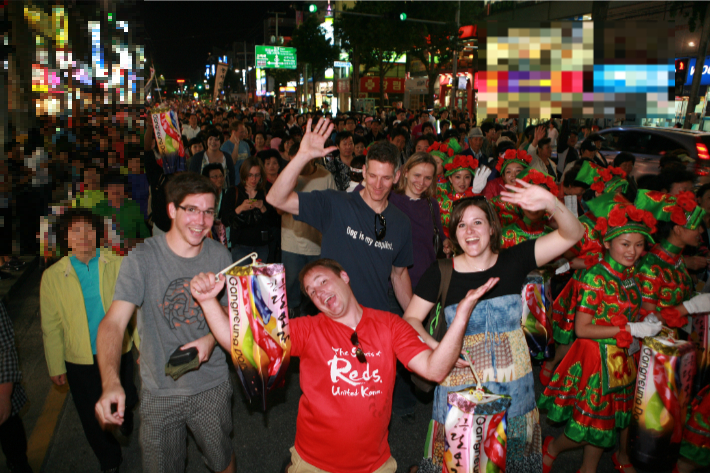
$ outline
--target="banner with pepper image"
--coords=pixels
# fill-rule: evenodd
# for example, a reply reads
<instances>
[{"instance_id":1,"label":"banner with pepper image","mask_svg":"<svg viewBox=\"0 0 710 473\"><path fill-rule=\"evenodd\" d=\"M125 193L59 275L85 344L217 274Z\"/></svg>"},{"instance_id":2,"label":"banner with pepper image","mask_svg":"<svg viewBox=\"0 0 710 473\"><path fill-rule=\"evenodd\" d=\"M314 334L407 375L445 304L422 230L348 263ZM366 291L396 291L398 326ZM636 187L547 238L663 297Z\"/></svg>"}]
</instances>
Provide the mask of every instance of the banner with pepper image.
<instances>
[{"instance_id":1,"label":"banner with pepper image","mask_svg":"<svg viewBox=\"0 0 710 473\"><path fill-rule=\"evenodd\" d=\"M289 365L291 344L285 283L285 271L282 264L254 264L247 266L238 266L226 271L232 345L231 352L232 359L249 400L260 398L265 411L267 393L277 387L283 386L285 374Z\"/></svg>"},{"instance_id":2,"label":"banner with pepper image","mask_svg":"<svg viewBox=\"0 0 710 473\"><path fill-rule=\"evenodd\" d=\"M659 336L645 338L640 354L639 365L629 435L629 446L630 458L635 466L652 471L672 469L678 457L687 408L692 394L693 379L696 372L695 350L692 343Z\"/></svg>"}]
</instances>

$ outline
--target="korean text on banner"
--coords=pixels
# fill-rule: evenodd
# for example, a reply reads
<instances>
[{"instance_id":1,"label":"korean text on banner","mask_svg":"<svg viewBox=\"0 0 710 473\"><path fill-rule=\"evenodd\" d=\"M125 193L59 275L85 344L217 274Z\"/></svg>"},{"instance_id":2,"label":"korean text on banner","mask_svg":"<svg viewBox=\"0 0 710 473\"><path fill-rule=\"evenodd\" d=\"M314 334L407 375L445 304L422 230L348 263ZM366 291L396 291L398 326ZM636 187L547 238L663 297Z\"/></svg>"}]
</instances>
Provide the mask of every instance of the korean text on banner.
<instances>
[{"instance_id":1,"label":"korean text on banner","mask_svg":"<svg viewBox=\"0 0 710 473\"><path fill-rule=\"evenodd\" d=\"M214 92L213 99L216 101L223 87L228 65L224 63L220 63L217 65L215 79Z\"/></svg>"}]
</instances>

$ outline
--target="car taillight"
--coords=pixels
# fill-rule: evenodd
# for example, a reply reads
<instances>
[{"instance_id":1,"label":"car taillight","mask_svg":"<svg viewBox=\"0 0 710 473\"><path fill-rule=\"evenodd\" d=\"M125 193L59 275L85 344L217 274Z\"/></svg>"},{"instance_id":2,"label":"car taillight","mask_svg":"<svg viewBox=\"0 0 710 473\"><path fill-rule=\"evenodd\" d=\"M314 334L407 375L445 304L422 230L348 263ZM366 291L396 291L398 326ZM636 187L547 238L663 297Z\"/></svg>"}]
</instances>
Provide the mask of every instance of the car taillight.
<instances>
[{"instance_id":1,"label":"car taillight","mask_svg":"<svg viewBox=\"0 0 710 473\"><path fill-rule=\"evenodd\" d=\"M698 143L696 144L696 148L698 155L699 159L704 160L710 160L710 154L706 145L702 143Z\"/></svg>"}]
</instances>

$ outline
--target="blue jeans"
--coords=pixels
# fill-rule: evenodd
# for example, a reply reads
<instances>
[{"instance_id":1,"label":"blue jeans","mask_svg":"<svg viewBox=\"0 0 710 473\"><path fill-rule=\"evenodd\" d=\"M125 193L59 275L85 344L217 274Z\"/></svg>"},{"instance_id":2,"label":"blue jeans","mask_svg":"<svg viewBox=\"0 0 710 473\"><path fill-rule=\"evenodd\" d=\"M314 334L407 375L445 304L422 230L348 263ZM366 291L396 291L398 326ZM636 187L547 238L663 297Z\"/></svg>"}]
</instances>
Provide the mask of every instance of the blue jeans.
<instances>
[{"instance_id":1,"label":"blue jeans","mask_svg":"<svg viewBox=\"0 0 710 473\"><path fill-rule=\"evenodd\" d=\"M302 295L298 276L302 268L307 264L320 258L320 255L305 255L288 252L282 250L282 262L285 268L286 285L288 306L291 308L301 307Z\"/></svg>"},{"instance_id":2,"label":"blue jeans","mask_svg":"<svg viewBox=\"0 0 710 473\"><path fill-rule=\"evenodd\" d=\"M263 264L266 264L269 252L269 245L257 246L233 245L231 252L232 253L233 263L255 251ZM251 260L243 261L241 265L246 265L251 264Z\"/></svg>"}]
</instances>

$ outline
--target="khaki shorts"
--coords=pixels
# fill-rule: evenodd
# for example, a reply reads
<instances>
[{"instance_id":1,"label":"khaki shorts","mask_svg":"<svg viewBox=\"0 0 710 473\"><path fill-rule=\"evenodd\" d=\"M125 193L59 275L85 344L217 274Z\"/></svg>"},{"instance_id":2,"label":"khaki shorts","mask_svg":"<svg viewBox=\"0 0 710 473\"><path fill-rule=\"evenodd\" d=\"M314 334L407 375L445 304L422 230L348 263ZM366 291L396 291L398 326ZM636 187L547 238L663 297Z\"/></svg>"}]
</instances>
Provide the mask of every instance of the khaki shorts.
<instances>
[{"instance_id":1,"label":"khaki shorts","mask_svg":"<svg viewBox=\"0 0 710 473\"><path fill-rule=\"evenodd\" d=\"M290 448L291 456L291 464L287 469L287 473L329 473L326 471L318 468L308 463L302 459L295 449L295 447ZM371 473L396 473L397 468L397 464L394 458L391 455L388 460L379 468Z\"/></svg>"}]
</instances>

